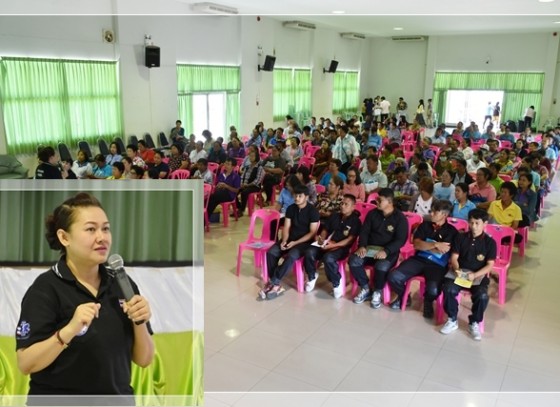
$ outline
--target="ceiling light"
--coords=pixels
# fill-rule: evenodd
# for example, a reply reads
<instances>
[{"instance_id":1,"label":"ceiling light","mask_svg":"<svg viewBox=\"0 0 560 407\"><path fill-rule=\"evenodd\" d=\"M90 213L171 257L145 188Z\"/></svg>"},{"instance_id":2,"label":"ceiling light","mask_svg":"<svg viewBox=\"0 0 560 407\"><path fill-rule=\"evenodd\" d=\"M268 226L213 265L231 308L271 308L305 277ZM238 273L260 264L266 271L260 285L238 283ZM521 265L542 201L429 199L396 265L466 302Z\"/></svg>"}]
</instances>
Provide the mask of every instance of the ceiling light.
<instances>
[{"instance_id":1,"label":"ceiling light","mask_svg":"<svg viewBox=\"0 0 560 407\"><path fill-rule=\"evenodd\" d=\"M543 3L547 3L555 1L553 0L539 0L539 2Z\"/></svg>"},{"instance_id":2,"label":"ceiling light","mask_svg":"<svg viewBox=\"0 0 560 407\"><path fill-rule=\"evenodd\" d=\"M336 10L331 12L333 13L331 14L345 14L345 11L341 10Z\"/></svg>"},{"instance_id":3,"label":"ceiling light","mask_svg":"<svg viewBox=\"0 0 560 407\"><path fill-rule=\"evenodd\" d=\"M394 27L394 30L397 31L402 31L403 29L403 27Z\"/></svg>"},{"instance_id":4,"label":"ceiling light","mask_svg":"<svg viewBox=\"0 0 560 407\"><path fill-rule=\"evenodd\" d=\"M560 24L560 21L555 21L554 24Z\"/></svg>"}]
</instances>

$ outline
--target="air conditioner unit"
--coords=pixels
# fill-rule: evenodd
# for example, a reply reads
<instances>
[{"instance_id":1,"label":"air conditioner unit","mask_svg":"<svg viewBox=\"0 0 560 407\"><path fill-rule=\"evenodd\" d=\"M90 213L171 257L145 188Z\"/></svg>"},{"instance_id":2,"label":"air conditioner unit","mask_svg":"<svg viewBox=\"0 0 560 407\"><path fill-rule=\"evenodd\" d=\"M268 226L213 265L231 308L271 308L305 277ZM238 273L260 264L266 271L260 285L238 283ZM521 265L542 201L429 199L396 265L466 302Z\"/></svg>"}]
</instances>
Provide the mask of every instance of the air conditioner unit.
<instances>
[{"instance_id":1,"label":"air conditioner unit","mask_svg":"<svg viewBox=\"0 0 560 407\"><path fill-rule=\"evenodd\" d=\"M396 36L392 38L393 41L408 42L412 42L425 41L426 37L422 36Z\"/></svg>"},{"instance_id":2,"label":"air conditioner unit","mask_svg":"<svg viewBox=\"0 0 560 407\"><path fill-rule=\"evenodd\" d=\"M313 24L300 21L288 21L283 23L283 27L294 29L308 31L317 29L315 28L317 27Z\"/></svg>"},{"instance_id":3,"label":"air conditioner unit","mask_svg":"<svg viewBox=\"0 0 560 407\"><path fill-rule=\"evenodd\" d=\"M204 2L200 3L195 3L191 5L191 9L196 12L207 14L236 15L238 14L238 10L235 8L214 3L208 2Z\"/></svg>"},{"instance_id":4,"label":"air conditioner unit","mask_svg":"<svg viewBox=\"0 0 560 407\"><path fill-rule=\"evenodd\" d=\"M362 34L349 32L347 33L341 33L340 36L345 39L356 40L362 40L366 39L366 36Z\"/></svg>"}]
</instances>

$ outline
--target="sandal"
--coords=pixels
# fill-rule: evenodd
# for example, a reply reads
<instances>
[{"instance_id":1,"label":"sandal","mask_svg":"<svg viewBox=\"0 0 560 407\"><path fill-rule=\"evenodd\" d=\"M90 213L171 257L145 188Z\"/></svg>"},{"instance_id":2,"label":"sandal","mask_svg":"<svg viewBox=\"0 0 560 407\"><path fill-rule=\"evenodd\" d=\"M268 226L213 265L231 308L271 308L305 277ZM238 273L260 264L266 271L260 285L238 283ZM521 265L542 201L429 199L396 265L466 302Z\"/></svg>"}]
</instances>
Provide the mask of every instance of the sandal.
<instances>
[{"instance_id":1,"label":"sandal","mask_svg":"<svg viewBox=\"0 0 560 407\"><path fill-rule=\"evenodd\" d=\"M276 286L274 286L266 295L266 299L269 300L274 299L281 295L285 292L285 288L280 285Z\"/></svg>"}]
</instances>

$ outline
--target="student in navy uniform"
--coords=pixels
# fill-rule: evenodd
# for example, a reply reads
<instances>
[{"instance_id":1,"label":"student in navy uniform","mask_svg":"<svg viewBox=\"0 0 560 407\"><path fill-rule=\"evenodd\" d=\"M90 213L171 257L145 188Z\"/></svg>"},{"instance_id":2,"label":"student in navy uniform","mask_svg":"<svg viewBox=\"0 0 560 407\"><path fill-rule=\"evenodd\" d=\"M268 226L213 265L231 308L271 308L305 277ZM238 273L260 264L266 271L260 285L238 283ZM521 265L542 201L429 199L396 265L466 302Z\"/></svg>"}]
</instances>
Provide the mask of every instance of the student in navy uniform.
<instances>
[{"instance_id":1,"label":"student in navy uniform","mask_svg":"<svg viewBox=\"0 0 560 407\"><path fill-rule=\"evenodd\" d=\"M40 149L38 153L38 158L40 162L35 171L35 179L76 179L75 175L71 169L71 165L68 163L63 163L59 166L58 158L53 147L48 146Z\"/></svg>"},{"instance_id":2,"label":"student in navy uniform","mask_svg":"<svg viewBox=\"0 0 560 407\"><path fill-rule=\"evenodd\" d=\"M259 299L273 299L282 294L285 290L281 285L281 281L286 274L292 267L296 260L302 257L313 241L318 229L320 220L319 213L315 207L308 202L308 198L309 192L306 186L301 184L294 187L294 203L287 208L282 234L282 240L275 243L266 253L266 259L270 280L259 293ZM278 266L279 261L281 257L285 257L282 265Z\"/></svg>"},{"instance_id":3,"label":"student in navy uniform","mask_svg":"<svg viewBox=\"0 0 560 407\"><path fill-rule=\"evenodd\" d=\"M470 289L472 300L472 313L469 317L469 324L468 331L474 340L481 340L481 334L479 325L483 320L483 314L489 302L488 290L489 280L487 274L491 272L496 258L497 246L493 239L483 231L488 222L489 216L486 211L479 209L472 209L468 216L470 232L457 235L452 248L451 262L452 268L458 276L462 272L467 272L467 277L471 281L481 278L480 284L473 284ZM458 329L458 323L457 319L458 309L457 295L464 288L454 283L454 279L446 279L443 289L444 299L444 309L448 316L448 320L439 331L443 334L448 334Z\"/></svg>"},{"instance_id":4,"label":"student in navy uniform","mask_svg":"<svg viewBox=\"0 0 560 407\"><path fill-rule=\"evenodd\" d=\"M370 211L367 215L362 227L359 237L358 249L349 259L349 265L351 273L358 283L361 289L357 296L353 299L354 303L359 304L372 297L371 306L378 309L381 305L381 293L386 283L387 275L389 271L397 262L401 248L405 243L408 236L408 225L406 217L395 206L393 189L383 188L378 192L377 209ZM370 289L368 276L363 268L367 265L374 265L374 277L373 294ZM381 248L373 257L366 257L369 245L377 246Z\"/></svg>"},{"instance_id":5,"label":"student in navy uniform","mask_svg":"<svg viewBox=\"0 0 560 407\"><path fill-rule=\"evenodd\" d=\"M84 403L88 405L104 404L113 405L134 405L133 389L130 385L131 377L131 361L142 367L148 366L153 359L154 346L148 321L151 316L150 306L147 300L139 294L137 286L130 280L135 294L128 302L124 302L122 290L104 266L111 248L112 239L108 219L98 200L87 193L79 193L55 209L46 222L46 236L50 247L63 253L60 260L48 271L40 275L27 291L22 301L21 312L16 332L16 343L18 367L25 374L31 374L28 405L55 405ZM90 395L86 398L42 397L46 395ZM103 395L112 397L94 397Z\"/></svg>"},{"instance_id":6,"label":"student in navy uniform","mask_svg":"<svg viewBox=\"0 0 560 407\"><path fill-rule=\"evenodd\" d=\"M328 280L333 284L333 297L338 298L343 296L346 287L340 286L340 281L341 277L338 271L338 261L348 256L352 244L357 237L361 226L359 215L355 210L356 198L350 194L344 194L341 206L341 211L333 214L327 221L324 228L316 238L317 243L324 247L311 246L306 250L304 263L306 272L308 276L308 281L305 286L306 293L312 291L318 278L318 274L316 271L316 262L321 260L324 264L325 270Z\"/></svg>"},{"instance_id":7,"label":"student in navy uniform","mask_svg":"<svg viewBox=\"0 0 560 407\"><path fill-rule=\"evenodd\" d=\"M423 316L429 319L433 318L433 301L439 296L444 278L448 267L451 245L457 234L457 229L446 221L453 208L451 202L444 200L433 202L431 209L431 219L423 222L415 231L413 242L416 252L414 256L402 262L388 277L388 282L392 290L397 294L397 298L390 304L391 309L401 310L401 301L409 299L402 299L406 282L414 276L423 275L426 281L426 286L424 296L424 303Z\"/></svg>"}]
</instances>

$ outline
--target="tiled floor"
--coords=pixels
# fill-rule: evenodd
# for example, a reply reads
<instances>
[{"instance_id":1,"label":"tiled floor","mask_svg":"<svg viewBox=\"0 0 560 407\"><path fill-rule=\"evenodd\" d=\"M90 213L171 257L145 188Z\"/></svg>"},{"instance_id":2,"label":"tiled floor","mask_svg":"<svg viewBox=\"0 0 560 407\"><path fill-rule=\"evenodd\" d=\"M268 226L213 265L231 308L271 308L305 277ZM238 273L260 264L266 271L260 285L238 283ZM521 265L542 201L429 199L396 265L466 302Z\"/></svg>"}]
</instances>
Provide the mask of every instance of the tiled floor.
<instances>
[{"instance_id":1,"label":"tiled floor","mask_svg":"<svg viewBox=\"0 0 560 407\"><path fill-rule=\"evenodd\" d=\"M522 394L510 392L560 392L560 308L558 298L560 291L560 270L558 258L560 237L560 187L557 179L554 191L547 197L544 215L536 232L531 230L525 258L520 258L515 248L507 286L507 303L501 307L497 302L497 284L490 285L491 302L485 315L485 333L481 342L475 342L467 335L465 322L471 301L464 298L460 313L460 330L448 336L441 335L436 326L422 319L417 295L413 297L413 308L403 312L394 312L385 307L375 311L367 304L353 305L348 290L346 297L335 301L328 293L331 288L322 271L313 293L297 293L292 273L286 278L287 293L272 301L256 302L256 296L260 286L259 271L254 267L251 252L244 253L241 274L236 278L235 269L238 243L246 238L249 219L245 216L225 229L221 224L214 224L205 236L205 385L207 406L259 406L263 405L340 406L481 406L511 407L516 406L560 406L560 394ZM271 394L267 392L287 392L283 394Z\"/></svg>"}]
</instances>

